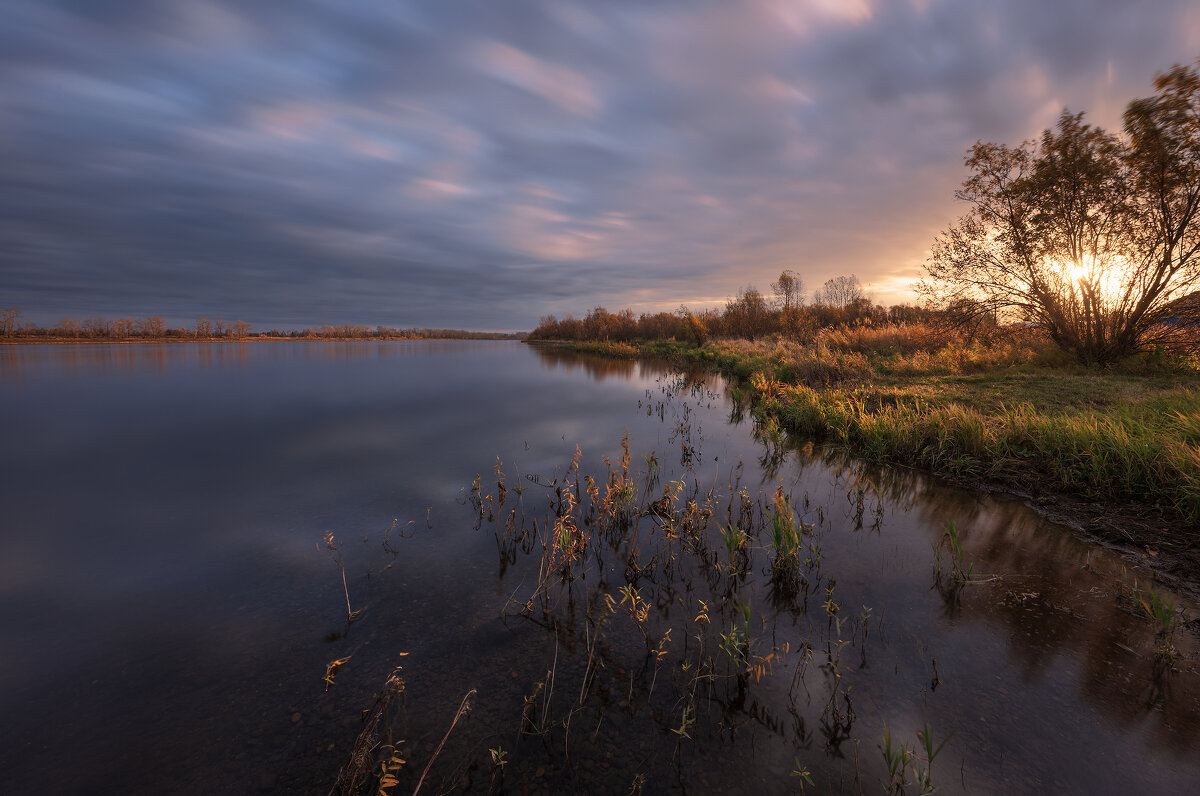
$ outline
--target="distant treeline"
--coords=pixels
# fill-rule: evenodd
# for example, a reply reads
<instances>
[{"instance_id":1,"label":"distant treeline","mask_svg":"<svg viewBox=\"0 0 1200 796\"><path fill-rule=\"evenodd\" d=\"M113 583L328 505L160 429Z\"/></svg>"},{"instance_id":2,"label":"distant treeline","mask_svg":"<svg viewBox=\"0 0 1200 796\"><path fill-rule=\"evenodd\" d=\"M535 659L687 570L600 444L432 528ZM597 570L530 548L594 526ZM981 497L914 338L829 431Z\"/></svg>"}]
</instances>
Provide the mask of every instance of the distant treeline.
<instances>
[{"instance_id":1,"label":"distant treeline","mask_svg":"<svg viewBox=\"0 0 1200 796\"><path fill-rule=\"evenodd\" d=\"M930 322L941 314L933 310L902 304L886 308L871 301L854 275L829 279L823 287L812 294L812 303L806 303L801 278L791 271L784 271L772 286L772 295L766 297L753 287L743 289L722 308L693 312L683 305L676 311L636 316L629 308L614 314L601 307L592 308L583 318L546 316L528 336L529 340L637 340L672 339L689 340L701 344L710 337L726 337L752 340L772 334L808 341L821 329L870 324Z\"/></svg>"},{"instance_id":2,"label":"distant treeline","mask_svg":"<svg viewBox=\"0 0 1200 796\"><path fill-rule=\"evenodd\" d=\"M42 327L29 323L21 324L18 309L0 309L0 337L25 340L31 342L57 340L126 340L152 339L173 340L223 340L280 338L297 339L427 340L438 339L523 339L524 333L499 333L446 329L375 327L356 325L328 325L300 330L253 332L251 324L244 321L211 320L205 317L198 318L194 326L187 328L169 328L161 316L111 319L96 317L80 321L66 317L52 327Z\"/></svg>"},{"instance_id":3,"label":"distant treeline","mask_svg":"<svg viewBox=\"0 0 1200 796\"><path fill-rule=\"evenodd\" d=\"M262 333L262 337L283 337L295 339L353 339L376 340L443 340L447 339L478 340L515 340L524 339L526 335L522 332L516 333L485 332L451 329L410 328L403 329L381 326L371 327L356 325L347 325L333 326L327 325L315 328L308 328L298 331L286 331L272 330Z\"/></svg>"}]
</instances>

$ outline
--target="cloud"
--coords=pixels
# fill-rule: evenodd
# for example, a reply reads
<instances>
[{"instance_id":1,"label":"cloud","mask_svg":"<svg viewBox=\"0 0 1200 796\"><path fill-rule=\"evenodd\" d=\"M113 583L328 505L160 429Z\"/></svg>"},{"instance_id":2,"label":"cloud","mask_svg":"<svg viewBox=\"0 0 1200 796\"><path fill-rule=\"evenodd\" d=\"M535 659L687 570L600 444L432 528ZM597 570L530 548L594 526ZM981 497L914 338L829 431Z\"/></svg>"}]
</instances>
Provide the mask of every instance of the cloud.
<instances>
[{"instance_id":1,"label":"cloud","mask_svg":"<svg viewBox=\"0 0 1200 796\"><path fill-rule=\"evenodd\" d=\"M71 314L243 317L259 327L347 322L527 329L542 315L604 306L652 310L719 301L748 283L764 287L786 266L815 286L838 273L855 273L884 300L901 300L936 232L959 214L951 194L963 177L962 154L977 138L1013 142L1035 135L1066 105L1114 128L1128 99L1149 93L1154 72L1199 56L1194 7L1182 0L1159 3L1154 14L1117 0L1088 4L956 2L634 2L362 2L190 0L186 3L11 0L0 27L0 301L43 323Z\"/></svg>"},{"instance_id":2,"label":"cloud","mask_svg":"<svg viewBox=\"0 0 1200 796\"><path fill-rule=\"evenodd\" d=\"M570 69L536 58L509 45L495 41L487 41L477 46L476 54L481 66L495 78L504 81L538 96L571 113L586 116L595 116L602 108L602 104L591 82L582 75Z\"/></svg>"}]
</instances>

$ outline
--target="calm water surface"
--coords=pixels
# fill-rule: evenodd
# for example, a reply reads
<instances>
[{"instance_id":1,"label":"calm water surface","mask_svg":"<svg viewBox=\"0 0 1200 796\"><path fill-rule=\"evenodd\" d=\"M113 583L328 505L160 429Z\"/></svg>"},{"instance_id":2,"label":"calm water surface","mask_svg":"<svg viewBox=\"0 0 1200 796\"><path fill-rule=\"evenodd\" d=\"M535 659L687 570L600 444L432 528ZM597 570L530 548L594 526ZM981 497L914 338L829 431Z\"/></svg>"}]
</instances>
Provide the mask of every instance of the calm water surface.
<instances>
[{"instance_id":1,"label":"calm water surface","mask_svg":"<svg viewBox=\"0 0 1200 796\"><path fill-rule=\"evenodd\" d=\"M939 792L1184 793L1200 790L1200 688L1193 621L1165 637L1136 602L1152 588L1192 619L1195 608L1135 569L1010 501L954 489L907 470L884 470L817 449L773 443L739 415L722 382L645 363L598 361L506 342L0 347L0 633L0 775L8 793L329 792L360 730L360 717L394 666L401 663L408 691L392 725L409 761L394 792L411 792L469 689L473 704L431 766L423 791L592 792L795 792L806 768L817 792L881 792L888 781L883 734L912 749L927 722L936 743L950 737L930 772ZM635 481L650 485L639 510L667 490L715 511L702 534L690 541L662 534L662 519L638 510L631 539L600 541L580 581L554 585L545 604L521 613L536 588L552 487L580 449L580 473L603 483L627 433ZM780 486L807 524L807 590L785 598L768 588L770 551L762 528ZM758 508L746 566L736 574L718 528L735 521L743 490ZM972 583L954 587L945 550L939 577L934 549L951 521L962 535ZM740 622L737 608L757 671L747 677L720 643ZM350 600L363 613L348 627L341 575L320 541L328 530L341 545ZM641 627L619 601L631 578L650 609ZM470 488L477 473L493 513L480 523ZM501 521L520 505L523 543ZM504 777L494 776L488 749L505 749ZM326 664L350 656L326 693ZM510 502L498 511L497 466ZM645 573L625 566L636 545Z\"/></svg>"}]
</instances>

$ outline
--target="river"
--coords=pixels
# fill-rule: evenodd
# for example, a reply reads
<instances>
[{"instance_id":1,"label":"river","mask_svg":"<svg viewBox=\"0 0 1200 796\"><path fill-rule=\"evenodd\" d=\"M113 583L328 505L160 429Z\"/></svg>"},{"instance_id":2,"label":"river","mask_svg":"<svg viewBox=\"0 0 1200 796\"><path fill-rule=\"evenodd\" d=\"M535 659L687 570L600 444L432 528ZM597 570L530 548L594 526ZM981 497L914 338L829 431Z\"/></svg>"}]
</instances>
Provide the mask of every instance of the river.
<instances>
[{"instance_id":1,"label":"river","mask_svg":"<svg viewBox=\"0 0 1200 796\"><path fill-rule=\"evenodd\" d=\"M646 362L602 360L508 342L266 343L0 346L0 633L0 768L7 793L329 793L389 672L406 684L384 720L403 759L393 792L410 792L431 762L421 792L796 792L920 791L924 776L941 792L1178 793L1200 790L1200 701L1195 606L1129 562L1043 519L1015 499L966 491L904 468L882 468L758 428L721 379ZM800 534L792 588L772 576L771 520L786 513ZM584 542L568 565L553 530L566 516ZM607 521L600 505L614 483L624 494ZM449 729L465 696L470 709Z\"/></svg>"}]
</instances>

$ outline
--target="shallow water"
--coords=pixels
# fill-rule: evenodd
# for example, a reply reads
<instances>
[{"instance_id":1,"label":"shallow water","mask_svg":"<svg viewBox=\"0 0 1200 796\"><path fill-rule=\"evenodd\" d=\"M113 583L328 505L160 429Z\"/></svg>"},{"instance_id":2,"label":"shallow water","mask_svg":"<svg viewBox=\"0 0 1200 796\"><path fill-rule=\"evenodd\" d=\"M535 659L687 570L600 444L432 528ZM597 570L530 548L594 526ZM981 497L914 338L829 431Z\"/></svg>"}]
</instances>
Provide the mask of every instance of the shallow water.
<instances>
[{"instance_id":1,"label":"shallow water","mask_svg":"<svg viewBox=\"0 0 1200 796\"><path fill-rule=\"evenodd\" d=\"M510 792L795 792L807 768L814 792L879 792L888 784L883 735L919 751L907 773L928 767L917 733L928 723L936 745L949 738L930 771L939 792L1179 793L1200 788L1200 689L1193 622L1166 637L1138 603L1154 590L1194 616L1192 606L1122 560L1039 518L1018 502L955 489L909 470L877 468L812 446L764 442L715 377L680 377L662 365L585 358L513 343L285 343L0 347L0 422L5 442L0 469L0 627L6 640L0 660L1 767L8 792L329 792L360 730L360 718L394 665L401 664L408 691L392 726L408 757L395 792L411 792L469 689L472 705L434 761L422 791L501 788ZM670 484L715 512L696 538L667 537L658 518L638 510L623 535L597 533L577 581L552 584L531 611L521 611L537 590L541 535L554 521L543 484L565 474L578 445L581 472L603 483L628 433L634 483L647 483L652 451L658 478L637 504L642 509ZM806 523L807 591L787 598L772 592L764 520L780 485ZM737 490L746 489L758 513L747 565L735 575L718 528L737 515ZM510 501L480 528L470 489L476 475L495 506L498 459ZM649 610L641 626L620 603L635 546L647 571L633 578ZM719 643L738 623L737 605L750 605L745 659L760 668L750 674ZM954 585L950 550L934 551L950 522L961 534L970 583ZM320 541L333 530L358 618L348 627L341 575ZM506 547L502 519L519 505L529 554ZM328 662L349 656L328 693L322 680ZM503 776L494 776L488 749L505 749ZM695 622L703 599L710 621ZM539 731L522 733L524 713Z\"/></svg>"}]
</instances>

